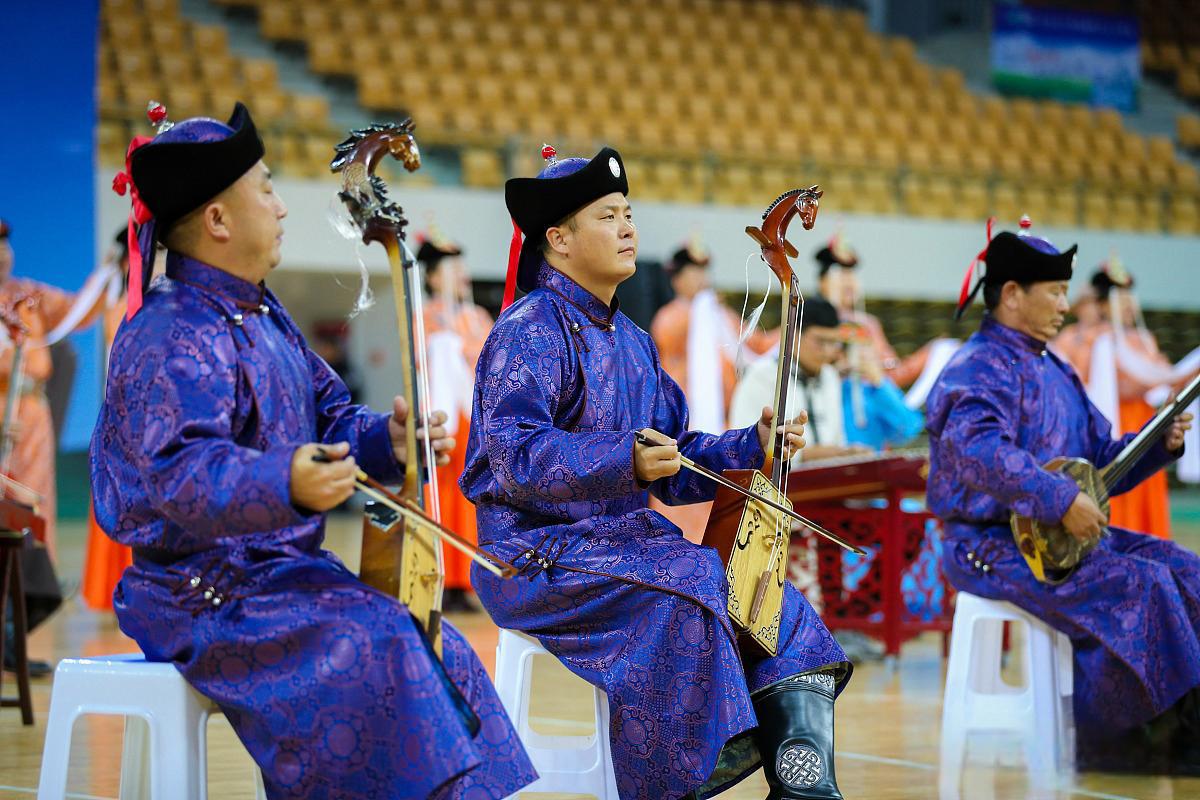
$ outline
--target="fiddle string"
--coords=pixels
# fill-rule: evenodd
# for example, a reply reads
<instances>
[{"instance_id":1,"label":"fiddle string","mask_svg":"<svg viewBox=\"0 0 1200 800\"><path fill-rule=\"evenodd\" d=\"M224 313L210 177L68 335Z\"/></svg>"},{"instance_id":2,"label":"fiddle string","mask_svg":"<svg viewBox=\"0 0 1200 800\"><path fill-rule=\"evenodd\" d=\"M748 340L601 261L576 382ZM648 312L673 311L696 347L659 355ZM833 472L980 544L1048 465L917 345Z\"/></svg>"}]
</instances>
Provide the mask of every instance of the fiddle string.
<instances>
[{"instance_id":1,"label":"fiddle string","mask_svg":"<svg viewBox=\"0 0 1200 800\"><path fill-rule=\"evenodd\" d=\"M414 346L418 355L417 380L418 416L425 434L420 444L423 450L430 490L430 516L440 524L442 519L441 515L439 487L436 459L429 433L431 429L430 388L428 378L428 354L425 334L422 287L418 270L411 269L406 272L408 277L412 310L412 320L414 335ZM401 245L410 264L415 263L412 252L404 241ZM438 552L439 564L441 560L440 548Z\"/></svg>"},{"instance_id":2,"label":"fiddle string","mask_svg":"<svg viewBox=\"0 0 1200 800\"><path fill-rule=\"evenodd\" d=\"M786 408L780 410L785 417L789 412L795 417L795 409L797 386L796 381L792 379L792 365L797 362L799 344L803 326L804 296L797 286L796 292L799 298L799 308L794 332L788 332L792 342L792 363L782 378L787 381L785 390ZM794 525L789 518L787 529L789 535L785 538L783 528L784 517L778 514L776 534L767 571L773 573L776 561L780 556L785 539L790 540L790 533ZM787 435L785 431L782 441L780 457L784 458L780 484L780 489L783 500L787 498L790 482L792 456L787 453ZM781 424L787 424L788 420L784 419ZM782 421L776 420L777 424Z\"/></svg>"}]
</instances>

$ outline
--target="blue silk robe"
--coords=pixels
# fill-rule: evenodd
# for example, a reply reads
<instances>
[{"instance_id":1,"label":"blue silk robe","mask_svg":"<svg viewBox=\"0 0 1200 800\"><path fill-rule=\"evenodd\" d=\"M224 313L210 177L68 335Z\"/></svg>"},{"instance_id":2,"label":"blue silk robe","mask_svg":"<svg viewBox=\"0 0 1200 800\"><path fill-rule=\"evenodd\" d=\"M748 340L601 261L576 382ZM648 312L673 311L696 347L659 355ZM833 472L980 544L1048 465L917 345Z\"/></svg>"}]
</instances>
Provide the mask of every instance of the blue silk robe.
<instances>
[{"instance_id":1,"label":"blue silk robe","mask_svg":"<svg viewBox=\"0 0 1200 800\"><path fill-rule=\"evenodd\" d=\"M928 398L927 413L931 448L928 499L931 509L945 521L944 570L955 587L984 597L1011 601L1068 635L1074 646L1074 701L1080 756L1086 764L1108 741L1166 711L1188 691L1200 686L1200 557L1174 544L1143 534L1115 528L1062 585L1052 586L1037 581L1015 546L1007 519L1012 510L1050 524L1060 520L1080 491L1069 477L1039 468L1055 456L1082 457L1101 467L1109 463L1134 435L1113 441L1109 423L1089 401L1073 369L1037 340L998 323L990 315L946 367ZM1169 462L1172 457L1160 442L1112 491L1124 492Z\"/></svg>"},{"instance_id":2,"label":"blue silk robe","mask_svg":"<svg viewBox=\"0 0 1200 800\"><path fill-rule=\"evenodd\" d=\"M688 431L687 407L678 385L662 370L653 340L629 319L544 263L535 290L500 315L478 362L467 463L460 485L477 508L480 545L523 568L517 579L503 582L476 567L471 575L480 599L499 626L533 634L573 672L607 692L611 711L610 741L620 797L675 799L706 783L706 790L731 785L756 767L760 759L748 733L757 725L750 693L801 672L846 661L842 651L802 595L787 584L777 658L741 653L727 612L725 568L715 550L687 542L677 527L647 507L648 493L633 474L634 431L648 426L676 438L682 453L713 470L761 466L764 456L754 426L717 436ZM683 471L648 488L669 505L713 499L715 486L693 472ZM839 670L839 691L849 673L847 664Z\"/></svg>"},{"instance_id":3,"label":"blue silk robe","mask_svg":"<svg viewBox=\"0 0 1200 800\"><path fill-rule=\"evenodd\" d=\"M134 548L134 561L115 590L114 605L120 625L152 660L173 662L192 686L219 704L262 771L270 797L343 798L505 797L536 777L477 657L457 630L445 625L444 673L437 667L405 606L359 582L332 554L321 550L325 515L301 510L289 501L290 462L295 448L306 441L347 442L361 467L383 481L398 476L386 416L351 404L344 384L306 345L298 328L270 292L198 261L169 254L166 275L148 293L142 310L122 327L113 348L105 401L91 446L91 476L97 520L111 537ZM472 736L469 714L458 712L446 675L481 722Z\"/></svg>"}]
</instances>

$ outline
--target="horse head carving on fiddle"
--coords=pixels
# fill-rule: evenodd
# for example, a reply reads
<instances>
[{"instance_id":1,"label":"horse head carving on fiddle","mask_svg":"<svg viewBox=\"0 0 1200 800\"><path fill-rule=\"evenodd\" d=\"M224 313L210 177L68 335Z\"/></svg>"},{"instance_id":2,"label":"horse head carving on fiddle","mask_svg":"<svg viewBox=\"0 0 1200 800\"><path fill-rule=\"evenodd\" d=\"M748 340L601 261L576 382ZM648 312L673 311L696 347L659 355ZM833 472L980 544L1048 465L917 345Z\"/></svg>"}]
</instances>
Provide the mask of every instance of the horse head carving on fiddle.
<instances>
[{"instance_id":1,"label":"horse head carving on fiddle","mask_svg":"<svg viewBox=\"0 0 1200 800\"><path fill-rule=\"evenodd\" d=\"M335 146L335 156L329 165L333 172L342 174L343 182L339 198L343 200L352 218L362 232L362 239L365 244L377 241L387 245L387 233L402 240L407 222L400 207L389 199L385 182L374 174L379 162L385 155L397 159L407 171L413 172L421 166L420 150L413 134L415 125L410 118L400 123L376 124L352 131L347 139Z\"/></svg>"},{"instance_id":2,"label":"horse head carving on fiddle","mask_svg":"<svg viewBox=\"0 0 1200 800\"><path fill-rule=\"evenodd\" d=\"M786 257L798 257L798 250L786 238L787 230L793 218L799 216L803 229L810 230L814 227L820 199L824 194L816 184L806 189L793 189L779 196L767 208L762 215L763 227L747 226L746 231L761 247L764 259L776 274L786 290L790 281L792 271Z\"/></svg>"}]
</instances>

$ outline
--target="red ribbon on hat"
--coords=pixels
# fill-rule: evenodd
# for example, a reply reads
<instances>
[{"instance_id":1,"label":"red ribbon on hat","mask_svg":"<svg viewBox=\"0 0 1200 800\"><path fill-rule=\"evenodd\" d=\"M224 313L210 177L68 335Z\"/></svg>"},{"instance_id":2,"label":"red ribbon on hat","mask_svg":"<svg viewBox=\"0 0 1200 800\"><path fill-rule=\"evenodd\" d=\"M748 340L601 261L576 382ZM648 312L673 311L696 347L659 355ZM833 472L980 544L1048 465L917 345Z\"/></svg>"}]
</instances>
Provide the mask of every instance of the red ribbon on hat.
<instances>
[{"instance_id":1,"label":"red ribbon on hat","mask_svg":"<svg viewBox=\"0 0 1200 800\"><path fill-rule=\"evenodd\" d=\"M513 233L510 242L508 265L506 276L505 288L501 308L501 312L511 305L515 297L516 284L523 238L523 234L514 218L513 223Z\"/></svg>"},{"instance_id":2,"label":"red ribbon on hat","mask_svg":"<svg viewBox=\"0 0 1200 800\"><path fill-rule=\"evenodd\" d=\"M986 261L988 248L993 237L992 234L995 217L989 217L987 221L986 231L987 243L983 249L978 253L969 266L964 277L961 288L958 303L958 308L960 312L966 305L971 294L970 284L976 268L980 261Z\"/></svg>"},{"instance_id":3,"label":"red ribbon on hat","mask_svg":"<svg viewBox=\"0 0 1200 800\"><path fill-rule=\"evenodd\" d=\"M143 302L142 287L143 260L136 229L153 218L153 214L143 202L132 178L131 159L133 152L143 145L151 142L154 138L147 136L137 136L132 139L127 150L125 170L117 173L114 177L112 187L118 195L125 196L127 189L131 195L131 209L127 231L127 238L129 265L126 320L131 319L141 307Z\"/></svg>"}]
</instances>

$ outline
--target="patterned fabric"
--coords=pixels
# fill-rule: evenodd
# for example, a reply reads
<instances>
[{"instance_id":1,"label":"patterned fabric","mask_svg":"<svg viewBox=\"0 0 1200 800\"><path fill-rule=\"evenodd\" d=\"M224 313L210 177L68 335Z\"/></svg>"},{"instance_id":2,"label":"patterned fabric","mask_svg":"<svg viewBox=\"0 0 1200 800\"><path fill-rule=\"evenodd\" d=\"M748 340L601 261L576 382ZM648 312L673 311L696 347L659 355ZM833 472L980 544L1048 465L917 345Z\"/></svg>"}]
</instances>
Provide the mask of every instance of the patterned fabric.
<instances>
[{"instance_id":1,"label":"patterned fabric","mask_svg":"<svg viewBox=\"0 0 1200 800\"><path fill-rule=\"evenodd\" d=\"M325 515L304 512L289 502L290 459L295 447L307 441L348 442L360 466L382 480L399 476L388 433L388 416L349 403L347 389L325 363L308 350L295 324L272 294L213 267L170 253L166 276L152 287L139 314L121 328L113 349L107 393L90 451L96 519L111 537L134 548L135 559L118 586L114 604L121 629L137 641L149 659L174 662L191 685L220 705L263 773L270 798L506 797L535 777L479 661L458 632L445 625L445 673L432 659L410 613L395 600L363 585L330 554L321 550ZM460 715L443 675L452 681L482 724L472 737L469 715Z\"/></svg>"},{"instance_id":2,"label":"patterned fabric","mask_svg":"<svg viewBox=\"0 0 1200 800\"><path fill-rule=\"evenodd\" d=\"M928 399L928 425L931 447L929 505L946 522L943 567L953 585L972 594L1013 602L1071 637L1074 650L1074 703L1081 755L1110 736L1117 736L1163 712L1200 683L1200 558L1176 545L1115 527L1069 579L1057 586L1038 583L1015 547L1007 521L1010 509L1051 524L1060 520L1079 490L1068 477L1043 471L1039 466L1055 456L1084 457L1101 467L1109 462L1132 436L1113 441L1108 422L1088 400L1073 370L1038 341L985 317L982 327L951 360ZM1126 489L1169 462L1171 456L1160 443L1115 490Z\"/></svg>"},{"instance_id":3,"label":"patterned fabric","mask_svg":"<svg viewBox=\"0 0 1200 800\"><path fill-rule=\"evenodd\" d=\"M663 372L651 338L623 315L543 263L537 289L503 313L486 344L478 367L467 467L460 483L478 510L480 544L523 568L517 580L501 582L477 567L471 574L480 598L498 625L534 635L573 672L607 692L611 710L610 738L619 793L622 798L678 798L708 781L706 791L733 784L759 765L758 753L743 735L757 726L749 694L793 674L846 661L843 653L807 602L790 585L786 587L779 656L770 659L742 650L727 615L725 568L714 550L687 542L676 527L647 507L647 495L633 471L634 430L650 426L677 439L682 453L713 470L761 465L763 455L754 426L717 436L687 430L687 408L678 386ZM651 484L653 495L670 504L712 500L715 487L690 471Z\"/></svg>"}]
</instances>

